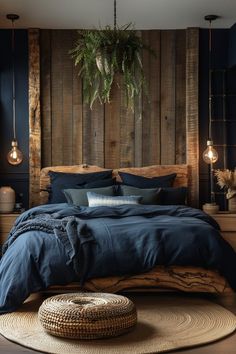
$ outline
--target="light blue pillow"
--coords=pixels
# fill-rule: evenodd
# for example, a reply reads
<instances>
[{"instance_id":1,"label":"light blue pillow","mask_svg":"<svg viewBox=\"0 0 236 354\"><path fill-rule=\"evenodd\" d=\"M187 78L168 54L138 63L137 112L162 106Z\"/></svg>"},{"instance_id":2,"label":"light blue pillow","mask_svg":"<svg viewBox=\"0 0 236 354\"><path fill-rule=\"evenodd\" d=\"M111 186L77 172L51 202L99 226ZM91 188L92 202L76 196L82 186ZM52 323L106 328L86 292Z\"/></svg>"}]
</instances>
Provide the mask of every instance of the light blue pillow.
<instances>
[{"instance_id":1,"label":"light blue pillow","mask_svg":"<svg viewBox=\"0 0 236 354\"><path fill-rule=\"evenodd\" d=\"M89 207L106 206L116 206L126 204L139 204L142 198L141 196L110 196L102 195L92 192L87 192L87 196L88 202Z\"/></svg>"}]
</instances>

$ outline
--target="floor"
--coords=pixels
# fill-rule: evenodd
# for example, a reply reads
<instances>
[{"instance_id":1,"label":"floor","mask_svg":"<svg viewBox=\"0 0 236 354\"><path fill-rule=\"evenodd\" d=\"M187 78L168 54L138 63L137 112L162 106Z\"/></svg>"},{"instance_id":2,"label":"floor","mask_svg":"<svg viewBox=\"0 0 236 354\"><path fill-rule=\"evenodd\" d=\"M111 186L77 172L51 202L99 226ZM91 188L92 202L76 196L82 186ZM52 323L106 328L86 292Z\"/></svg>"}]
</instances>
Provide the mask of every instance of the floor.
<instances>
[{"instance_id":1,"label":"floor","mask_svg":"<svg viewBox=\"0 0 236 354\"><path fill-rule=\"evenodd\" d=\"M171 353L184 354L236 354L236 332L230 335L224 339L218 341L211 344L193 348L193 349L178 350ZM18 345L7 340L0 335L0 353L3 354L36 353L40 352L33 351ZM236 316L236 294L234 295L221 296L205 295L200 296L209 299L207 300L213 301L223 306L234 313ZM123 354L129 354L128 352ZM191 296L196 296L195 294Z\"/></svg>"}]
</instances>

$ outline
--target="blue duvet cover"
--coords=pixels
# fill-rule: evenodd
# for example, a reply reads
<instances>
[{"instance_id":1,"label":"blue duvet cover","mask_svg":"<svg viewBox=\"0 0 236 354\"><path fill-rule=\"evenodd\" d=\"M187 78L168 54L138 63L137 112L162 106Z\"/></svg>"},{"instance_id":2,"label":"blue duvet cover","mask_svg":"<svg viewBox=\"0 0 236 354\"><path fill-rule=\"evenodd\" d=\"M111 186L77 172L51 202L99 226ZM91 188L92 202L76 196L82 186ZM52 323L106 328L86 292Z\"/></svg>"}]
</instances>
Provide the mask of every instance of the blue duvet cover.
<instances>
[{"instance_id":1,"label":"blue duvet cover","mask_svg":"<svg viewBox=\"0 0 236 354\"><path fill-rule=\"evenodd\" d=\"M229 244L221 237L217 223L210 217L199 210L183 206L164 206L124 205L113 207L76 207L65 204L51 204L33 208L21 215L17 220L3 248L3 256L0 262L0 313L10 312L15 310L28 297L30 293L45 289L51 285L61 285L80 280L81 284L87 279L95 277L103 277L115 275L134 274L147 272L157 265L186 265L198 266L218 270L228 281L232 288L236 291L236 254Z\"/></svg>"}]
</instances>

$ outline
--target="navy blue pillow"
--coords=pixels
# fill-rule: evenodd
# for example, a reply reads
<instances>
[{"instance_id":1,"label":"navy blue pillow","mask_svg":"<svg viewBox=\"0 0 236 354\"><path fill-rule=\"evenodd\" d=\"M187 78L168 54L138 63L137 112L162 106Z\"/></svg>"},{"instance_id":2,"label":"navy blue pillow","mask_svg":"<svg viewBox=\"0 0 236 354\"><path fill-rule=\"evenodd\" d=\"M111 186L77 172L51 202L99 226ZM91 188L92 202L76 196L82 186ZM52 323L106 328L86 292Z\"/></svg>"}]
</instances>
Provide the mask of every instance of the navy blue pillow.
<instances>
[{"instance_id":1,"label":"navy blue pillow","mask_svg":"<svg viewBox=\"0 0 236 354\"><path fill-rule=\"evenodd\" d=\"M168 175L161 176L150 178L145 177L131 174L123 172L119 172L119 174L122 180L123 184L132 186L138 188L149 188L172 187L176 176L176 173L175 173Z\"/></svg>"},{"instance_id":2,"label":"navy blue pillow","mask_svg":"<svg viewBox=\"0 0 236 354\"><path fill-rule=\"evenodd\" d=\"M160 196L161 204L164 205L184 205L186 204L187 194L187 187L178 187L174 188L162 188L160 192Z\"/></svg>"},{"instance_id":3,"label":"navy blue pillow","mask_svg":"<svg viewBox=\"0 0 236 354\"><path fill-rule=\"evenodd\" d=\"M112 179L112 170L106 170L108 171L103 171L91 173L68 173L49 171L49 175L51 180L51 186L49 194L49 203L65 203L66 199L63 191L64 189L75 188L79 188L86 184L99 181L99 180Z\"/></svg>"},{"instance_id":4,"label":"navy blue pillow","mask_svg":"<svg viewBox=\"0 0 236 354\"><path fill-rule=\"evenodd\" d=\"M84 188L88 189L105 187L110 186L114 186L116 182L116 179L114 178L109 178L102 180L98 180L84 184L85 185L78 185L79 188Z\"/></svg>"}]
</instances>

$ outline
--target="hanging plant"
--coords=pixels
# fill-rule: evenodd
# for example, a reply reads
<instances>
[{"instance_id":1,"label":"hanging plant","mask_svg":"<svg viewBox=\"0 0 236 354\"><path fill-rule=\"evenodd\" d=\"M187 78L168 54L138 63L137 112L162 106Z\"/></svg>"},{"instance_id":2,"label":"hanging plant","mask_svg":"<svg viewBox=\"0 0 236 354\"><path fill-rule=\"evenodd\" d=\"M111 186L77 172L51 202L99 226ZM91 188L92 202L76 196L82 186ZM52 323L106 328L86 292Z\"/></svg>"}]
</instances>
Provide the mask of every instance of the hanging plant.
<instances>
[{"instance_id":1,"label":"hanging plant","mask_svg":"<svg viewBox=\"0 0 236 354\"><path fill-rule=\"evenodd\" d=\"M102 103L110 103L111 93L111 88L114 83L115 73L121 73L124 79L122 80L127 100L127 106L132 109L134 108L134 96L140 94L141 90L144 85L144 76L141 57L142 49L145 49L154 54L153 50L149 47L143 44L141 39L131 27L131 23L127 25L119 28L107 26L101 30L92 30L78 31L79 36L75 48L70 52L75 61L75 65L80 65L80 69L79 74L83 80L83 86L85 101L92 107L94 102L98 100Z\"/></svg>"}]
</instances>

